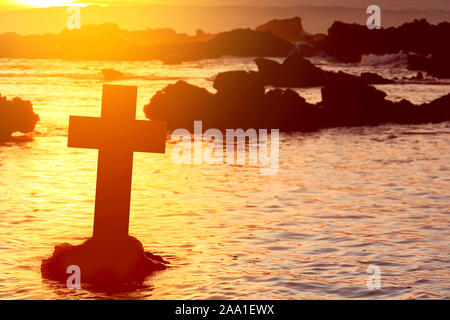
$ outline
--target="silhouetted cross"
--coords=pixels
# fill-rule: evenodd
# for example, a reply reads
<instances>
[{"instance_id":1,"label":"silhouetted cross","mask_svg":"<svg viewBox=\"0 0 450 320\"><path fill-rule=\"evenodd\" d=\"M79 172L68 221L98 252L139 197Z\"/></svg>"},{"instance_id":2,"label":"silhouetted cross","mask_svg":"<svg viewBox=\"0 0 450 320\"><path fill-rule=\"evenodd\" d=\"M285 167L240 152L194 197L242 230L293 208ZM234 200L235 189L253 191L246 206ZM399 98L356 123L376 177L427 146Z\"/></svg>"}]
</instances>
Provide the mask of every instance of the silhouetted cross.
<instances>
[{"instance_id":1,"label":"silhouetted cross","mask_svg":"<svg viewBox=\"0 0 450 320\"><path fill-rule=\"evenodd\" d=\"M102 100L101 118L70 116L68 143L68 147L99 149L97 175L94 226L94 237L122 237L128 234L133 158L133 152L143 152L164 153L166 140L166 122L136 120L137 87L128 86L104 85Z\"/></svg>"}]
</instances>

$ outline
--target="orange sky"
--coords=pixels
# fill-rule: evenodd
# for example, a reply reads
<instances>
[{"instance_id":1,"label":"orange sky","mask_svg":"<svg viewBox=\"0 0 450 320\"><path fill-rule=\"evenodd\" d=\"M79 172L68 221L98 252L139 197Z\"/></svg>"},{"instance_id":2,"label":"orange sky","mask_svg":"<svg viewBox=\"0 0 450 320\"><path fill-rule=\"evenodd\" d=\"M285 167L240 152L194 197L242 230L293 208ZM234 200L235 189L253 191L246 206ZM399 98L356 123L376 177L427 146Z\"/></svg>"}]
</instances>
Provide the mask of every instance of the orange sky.
<instances>
[{"instance_id":1,"label":"orange sky","mask_svg":"<svg viewBox=\"0 0 450 320\"><path fill-rule=\"evenodd\" d=\"M252 28L275 18L281 19L296 16L302 17L305 30L312 32L326 32L333 21L339 20L351 23L365 23L366 15L365 9L373 0L193 0L0 0L0 34L8 32L16 32L20 34L31 34L58 33L65 29L68 16L65 6L75 3L80 4L97 4L82 9L81 16L82 25L107 23L112 22L127 30L141 30L147 28L172 28L179 32L195 33L198 28L210 32L219 32L244 27ZM376 0L384 11L383 22L385 26L397 25L419 17L424 17L433 23L449 21L450 11L450 0ZM409 10L403 10L412 7L422 9L431 8L440 9L425 13L419 13ZM316 7L327 5L354 8L346 10L325 8L321 9ZM404 9L399 11L388 13L387 9ZM234 5L234 7L217 7L217 5ZM55 5L64 6L59 8L47 8ZM304 5L316 6L315 8L305 8ZM271 5L279 8L264 8ZM178 5L189 5L189 9ZM294 5L300 6L296 8L286 7ZM161 4L166 6L152 6Z\"/></svg>"},{"instance_id":2,"label":"orange sky","mask_svg":"<svg viewBox=\"0 0 450 320\"><path fill-rule=\"evenodd\" d=\"M72 3L94 4L107 5L149 5L153 4L164 5L225 5L270 6L269 5L277 6L290 5L288 6L299 5L326 5L350 7L359 7L364 6L366 1L362 0L272 0L0 0L0 9L26 7L38 7L63 6ZM433 9L444 9L448 10L449 4L449 0L378 0L376 3L383 7L388 8L404 9L408 8Z\"/></svg>"}]
</instances>

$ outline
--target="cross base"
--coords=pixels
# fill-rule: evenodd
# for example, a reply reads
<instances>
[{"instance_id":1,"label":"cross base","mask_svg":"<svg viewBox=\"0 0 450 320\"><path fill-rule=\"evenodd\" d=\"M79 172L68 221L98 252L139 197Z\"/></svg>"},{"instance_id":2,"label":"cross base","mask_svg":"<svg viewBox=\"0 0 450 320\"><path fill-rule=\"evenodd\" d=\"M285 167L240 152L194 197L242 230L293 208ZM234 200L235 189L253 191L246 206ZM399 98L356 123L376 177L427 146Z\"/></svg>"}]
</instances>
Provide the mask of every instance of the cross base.
<instances>
[{"instance_id":1,"label":"cross base","mask_svg":"<svg viewBox=\"0 0 450 320\"><path fill-rule=\"evenodd\" d=\"M167 268L167 263L163 258L144 251L142 244L139 240L130 236L121 239L117 239L113 241L94 237L89 239L82 244L77 246L73 246L66 243L55 246L53 256L48 259L42 261L41 268L42 277L51 280L55 280L65 283L70 275L67 272L67 268L72 265L79 266L81 273L81 282L89 284L110 287L120 286L125 283L134 282L141 282L149 275L155 271L159 270L163 270Z\"/></svg>"}]
</instances>

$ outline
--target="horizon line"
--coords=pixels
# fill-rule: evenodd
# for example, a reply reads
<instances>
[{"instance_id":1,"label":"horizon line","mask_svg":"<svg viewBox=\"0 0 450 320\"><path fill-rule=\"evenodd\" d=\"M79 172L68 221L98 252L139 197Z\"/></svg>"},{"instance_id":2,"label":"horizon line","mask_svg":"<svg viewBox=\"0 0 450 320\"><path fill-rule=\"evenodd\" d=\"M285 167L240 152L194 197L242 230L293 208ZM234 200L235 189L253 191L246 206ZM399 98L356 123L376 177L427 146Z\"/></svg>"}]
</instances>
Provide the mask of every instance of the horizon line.
<instances>
[{"instance_id":1,"label":"horizon line","mask_svg":"<svg viewBox=\"0 0 450 320\"><path fill-rule=\"evenodd\" d=\"M168 8L235 8L258 9L279 9L300 8L321 9L325 8L344 9L357 10L366 8L366 6L349 6L327 5L262 5L258 6L254 5L191 5L169 4L158 4L132 5L122 5L110 4L106 5L96 4L90 4L75 3L66 5L43 7L25 7L27 6L10 7L5 10L0 9L0 13L13 12L19 12L36 10L55 9L69 7L96 8L94 7L103 8L128 8L132 9L137 8L149 8L153 7ZM450 12L450 9L434 8L421 9L416 7L409 7L402 9L395 8L387 9L383 9L383 11L397 12L408 11L429 11Z\"/></svg>"}]
</instances>

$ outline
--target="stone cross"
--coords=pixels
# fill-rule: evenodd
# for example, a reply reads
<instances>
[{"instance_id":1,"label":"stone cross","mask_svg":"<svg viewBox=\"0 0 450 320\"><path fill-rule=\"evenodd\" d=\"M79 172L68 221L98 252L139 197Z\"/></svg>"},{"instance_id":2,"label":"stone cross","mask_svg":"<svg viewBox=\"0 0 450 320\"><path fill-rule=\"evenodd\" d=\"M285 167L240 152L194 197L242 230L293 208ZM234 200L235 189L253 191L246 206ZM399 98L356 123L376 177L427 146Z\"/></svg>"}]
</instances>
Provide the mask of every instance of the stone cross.
<instances>
[{"instance_id":1,"label":"stone cross","mask_svg":"<svg viewBox=\"0 0 450 320\"><path fill-rule=\"evenodd\" d=\"M69 124L68 147L98 149L98 162L95 206L94 229L93 233L95 238L105 238L110 239L128 236L130 202L132 178L133 152L141 152L164 153L166 140L166 122L136 120L137 87L130 86L104 85L103 89L101 118L70 116Z\"/></svg>"}]
</instances>

